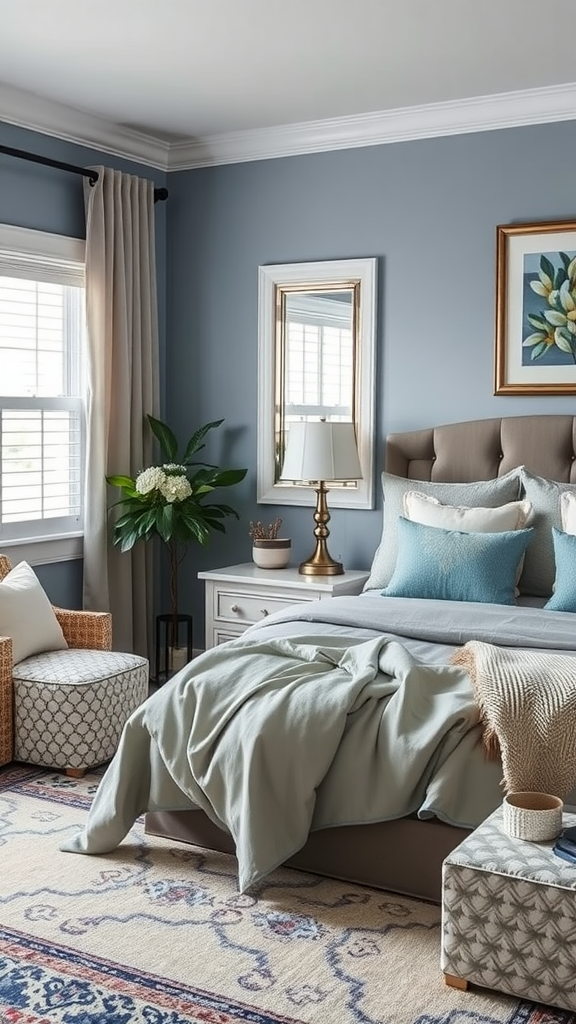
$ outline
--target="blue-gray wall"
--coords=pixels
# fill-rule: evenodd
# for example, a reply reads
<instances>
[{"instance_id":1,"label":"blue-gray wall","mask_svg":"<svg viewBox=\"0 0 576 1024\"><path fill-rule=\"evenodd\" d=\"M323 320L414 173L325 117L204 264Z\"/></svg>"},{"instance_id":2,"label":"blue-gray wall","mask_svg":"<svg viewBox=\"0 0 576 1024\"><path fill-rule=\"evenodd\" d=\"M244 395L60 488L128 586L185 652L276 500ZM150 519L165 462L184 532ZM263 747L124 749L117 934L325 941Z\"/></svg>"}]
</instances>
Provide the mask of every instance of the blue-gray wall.
<instances>
[{"instance_id":1,"label":"blue-gray wall","mask_svg":"<svg viewBox=\"0 0 576 1024\"><path fill-rule=\"evenodd\" d=\"M85 224L82 177L68 172L13 158L0 153L0 222L85 239ZM159 188L167 185L166 174L127 160L6 124L0 121L0 144L83 167L102 164L153 180ZM76 609L82 606L82 564L77 560L34 567L53 603ZM156 222L160 347L161 368L165 358L165 307L166 202L156 204Z\"/></svg>"},{"instance_id":2,"label":"blue-gray wall","mask_svg":"<svg viewBox=\"0 0 576 1024\"><path fill-rule=\"evenodd\" d=\"M221 496L239 509L241 522L231 521L226 535L190 552L181 572L181 607L195 615L195 645L202 641L203 590L196 578L197 570L250 559L248 521L282 515L293 542L294 562L310 554L313 545L311 509L256 505L257 373L257 267L264 264L372 256L379 257L377 400L377 472L382 464L384 437L388 432L486 416L576 411L573 397L494 397L493 376L496 224L576 218L576 121L178 172L167 175L41 135L0 124L0 141L78 163L104 163L145 175L170 188L170 199L157 210L161 333L165 339L164 415L183 441L201 422L224 417L225 425L211 436L205 454L216 463L249 467L245 483ZM83 236L82 192L76 179L59 172L0 157L0 221ZM368 567L379 538L382 512L380 496L375 511L333 510L329 548L351 567ZM78 573L62 567L77 597ZM63 589L55 567L47 567L52 586Z\"/></svg>"},{"instance_id":3,"label":"blue-gray wall","mask_svg":"<svg viewBox=\"0 0 576 1024\"><path fill-rule=\"evenodd\" d=\"M573 397L494 397L493 392L496 224L576 217L576 121L255 162L171 174L168 219L168 292L167 402L171 420L182 435L192 424L224 416L231 435L211 449L216 462L227 456L250 469L246 481L229 496L241 513L242 522L233 524L224 542L217 538L187 559L182 588L187 608L202 617L202 590L194 579L197 569L249 560L248 520L282 515L293 542L294 562L310 554L313 546L311 509L256 505L257 375L257 267L264 264L372 256L379 257L377 401L377 470L382 466L384 438L388 432L481 417L576 411ZM381 533L381 494L376 511L333 510L329 548L350 567L368 567Z\"/></svg>"}]
</instances>

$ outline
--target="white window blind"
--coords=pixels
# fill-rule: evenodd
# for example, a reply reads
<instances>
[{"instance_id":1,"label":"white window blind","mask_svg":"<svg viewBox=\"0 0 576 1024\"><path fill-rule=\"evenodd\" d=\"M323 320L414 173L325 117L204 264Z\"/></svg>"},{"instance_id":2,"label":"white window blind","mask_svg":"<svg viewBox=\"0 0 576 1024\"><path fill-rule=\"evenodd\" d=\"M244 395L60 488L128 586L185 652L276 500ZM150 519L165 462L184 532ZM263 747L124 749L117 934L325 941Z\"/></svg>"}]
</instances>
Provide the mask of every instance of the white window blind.
<instances>
[{"instance_id":1,"label":"white window blind","mask_svg":"<svg viewBox=\"0 0 576 1024\"><path fill-rule=\"evenodd\" d=\"M84 363L85 333L84 249L81 241L0 225L0 540L7 541L71 535L82 530L84 449Z\"/></svg>"},{"instance_id":2,"label":"white window blind","mask_svg":"<svg viewBox=\"0 0 576 1024\"><path fill-rule=\"evenodd\" d=\"M303 415L324 416L332 420L352 420L352 335L350 329L335 328L325 325L302 324L290 322L288 326L287 369L287 406L289 420L299 418Z\"/></svg>"}]
</instances>

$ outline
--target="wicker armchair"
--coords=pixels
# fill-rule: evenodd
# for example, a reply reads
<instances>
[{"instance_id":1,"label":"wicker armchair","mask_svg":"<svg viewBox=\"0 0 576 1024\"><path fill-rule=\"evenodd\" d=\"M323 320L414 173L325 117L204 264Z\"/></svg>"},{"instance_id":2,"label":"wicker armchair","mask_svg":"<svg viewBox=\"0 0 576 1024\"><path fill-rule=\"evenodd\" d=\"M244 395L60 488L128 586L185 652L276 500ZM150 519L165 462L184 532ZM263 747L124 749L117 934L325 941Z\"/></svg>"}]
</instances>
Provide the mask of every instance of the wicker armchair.
<instances>
[{"instance_id":1,"label":"wicker armchair","mask_svg":"<svg viewBox=\"0 0 576 1024\"><path fill-rule=\"evenodd\" d=\"M54 611L70 648L83 649L111 650L112 642L112 620L111 613L67 610L54 607ZM14 743L14 691L12 675L12 641L10 637L0 637L0 765L7 764L13 759ZM0 553L0 582L11 569L10 559Z\"/></svg>"}]
</instances>

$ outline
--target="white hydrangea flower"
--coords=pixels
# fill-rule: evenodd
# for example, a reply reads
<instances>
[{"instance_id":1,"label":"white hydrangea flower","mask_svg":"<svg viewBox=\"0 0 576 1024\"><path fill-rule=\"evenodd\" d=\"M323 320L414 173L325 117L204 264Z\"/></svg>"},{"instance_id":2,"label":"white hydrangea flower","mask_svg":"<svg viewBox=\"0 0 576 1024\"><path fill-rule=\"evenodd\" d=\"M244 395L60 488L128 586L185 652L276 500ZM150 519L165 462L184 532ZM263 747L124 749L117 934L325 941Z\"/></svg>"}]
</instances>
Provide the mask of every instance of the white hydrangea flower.
<instances>
[{"instance_id":1,"label":"white hydrangea flower","mask_svg":"<svg viewBox=\"0 0 576 1024\"><path fill-rule=\"evenodd\" d=\"M163 464L162 469L166 475L171 476L183 475L184 477L186 474L186 466L181 465L177 464Z\"/></svg>"},{"instance_id":2,"label":"white hydrangea flower","mask_svg":"<svg viewBox=\"0 0 576 1024\"><path fill-rule=\"evenodd\" d=\"M166 479L164 471L159 467L151 467L140 472L136 478L135 484L135 488L139 493L146 494L155 489L161 490L163 484Z\"/></svg>"},{"instance_id":3,"label":"white hydrangea flower","mask_svg":"<svg viewBox=\"0 0 576 1024\"><path fill-rule=\"evenodd\" d=\"M187 477L183 475L177 476L165 476L164 480L158 489L169 504L178 501L182 501L192 493L192 489Z\"/></svg>"}]
</instances>

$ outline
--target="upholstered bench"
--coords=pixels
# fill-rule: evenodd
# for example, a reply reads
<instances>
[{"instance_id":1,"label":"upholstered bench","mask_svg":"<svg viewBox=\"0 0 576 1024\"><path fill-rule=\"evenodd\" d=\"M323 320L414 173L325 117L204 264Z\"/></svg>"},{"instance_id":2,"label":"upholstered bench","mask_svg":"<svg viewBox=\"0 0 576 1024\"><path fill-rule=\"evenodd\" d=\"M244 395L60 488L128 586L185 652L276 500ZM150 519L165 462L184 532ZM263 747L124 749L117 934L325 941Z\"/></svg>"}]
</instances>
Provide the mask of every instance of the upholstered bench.
<instances>
[{"instance_id":1,"label":"upholstered bench","mask_svg":"<svg viewBox=\"0 0 576 1024\"><path fill-rule=\"evenodd\" d=\"M12 667L14 707L14 759L46 767L63 769L70 775L81 776L88 769L108 761L115 753L123 727L130 715L148 696L149 664L147 659L131 654L102 650L70 648L31 656Z\"/></svg>"},{"instance_id":2,"label":"upholstered bench","mask_svg":"<svg viewBox=\"0 0 576 1024\"><path fill-rule=\"evenodd\" d=\"M463 989L472 983L524 998L574 1011L576 1006L576 866L557 857L552 853L553 842L534 843L512 838L503 830L501 806L446 858L443 865L442 902L442 946L441 965L447 983ZM564 812L563 827L576 824L576 814Z\"/></svg>"}]
</instances>

